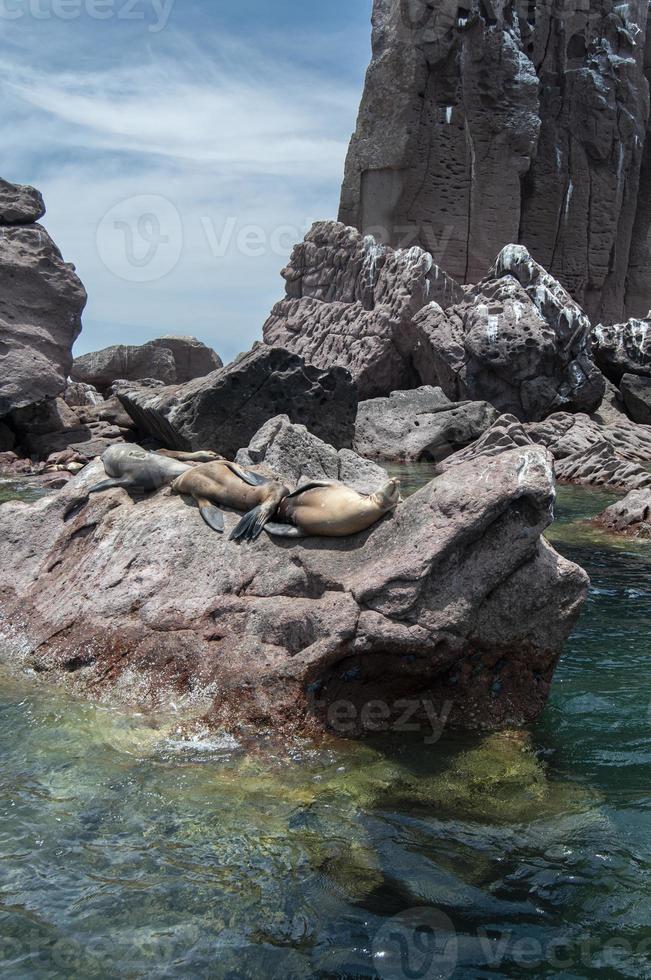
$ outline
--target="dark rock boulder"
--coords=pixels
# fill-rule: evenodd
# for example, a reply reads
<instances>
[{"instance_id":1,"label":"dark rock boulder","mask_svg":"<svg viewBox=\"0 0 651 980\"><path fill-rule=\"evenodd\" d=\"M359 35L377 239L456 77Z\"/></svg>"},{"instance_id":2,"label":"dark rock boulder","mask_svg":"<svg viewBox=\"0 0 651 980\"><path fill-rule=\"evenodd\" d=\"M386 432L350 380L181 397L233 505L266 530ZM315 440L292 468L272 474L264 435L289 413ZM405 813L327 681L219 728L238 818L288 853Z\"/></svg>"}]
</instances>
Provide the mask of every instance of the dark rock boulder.
<instances>
[{"instance_id":1,"label":"dark rock boulder","mask_svg":"<svg viewBox=\"0 0 651 980\"><path fill-rule=\"evenodd\" d=\"M279 416L268 421L253 437L248 447L239 451L235 460L242 466L252 466L279 477L293 487L312 480L332 480L342 482L362 493L372 493L388 480L388 474L381 467L347 448L339 450L317 438L302 425L291 423L287 416Z\"/></svg>"},{"instance_id":2,"label":"dark rock boulder","mask_svg":"<svg viewBox=\"0 0 651 980\"><path fill-rule=\"evenodd\" d=\"M75 359L71 373L73 380L91 385L105 394L117 380L136 382L151 379L167 384L184 383L206 375L222 366L222 361L214 351L193 337L170 337L158 338L143 345L118 345L83 355Z\"/></svg>"},{"instance_id":3,"label":"dark rock boulder","mask_svg":"<svg viewBox=\"0 0 651 980\"><path fill-rule=\"evenodd\" d=\"M348 372L338 367L323 370L308 364L299 356L280 348L257 345L251 351L242 355L229 365L207 376L183 385L158 389L118 388L118 397L141 432L156 439L166 447L183 450L214 450L232 458L268 420L285 413L291 421L304 424L313 433L338 448L351 447L357 406L356 387Z\"/></svg>"},{"instance_id":4,"label":"dark rock boulder","mask_svg":"<svg viewBox=\"0 0 651 980\"><path fill-rule=\"evenodd\" d=\"M375 0L373 10L373 56L347 161L339 217L365 234L372 233L393 247L421 245L460 283L475 282L486 274L495 254L508 242L520 242L567 289L593 320L610 321L647 312L651 299L651 259L647 240L651 208L651 150L648 137L649 100L645 61L647 10L642 0L616 5L598 0L584 4L555 4L534 0L527 4L470 2L466 5Z\"/></svg>"},{"instance_id":5,"label":"dark rock boulder","mask_svg":"<svg viewBox=\"0 0 651 980\"><path fill-rule=\"evenodd\" d=\"M608 530L634 537L651 539L651 488L632 490L626 497L610 506L593 521L596 525L607 528Z\"/></svg>"},{"instance_id":6,"label":"dark rock boulder","mask_svg":"<svg viewBox=\"0 0 651 980\"><path fill-rule=\"evenodd\" d=\"M394 391L389 398L378 398L359 403L355 431L355 449L363 455L391 460L441 460L476 440L498 417L497 411L485 402L451 402L440 389L426 386L410 391Z\"/></svg>"},{"instance_id":7,"label":"dark rock boulder","mask_svg":"<svg viewBox=\"0 0 651 980\"><path fill-rule=\"evenodd\" d=\"M626 322L609 326L599 325L594 328L592 339L595 359L600 368L609 380L618 386L624 374L630 374L651 377L651 320L632 318Z\"/></svg>"},{"instance_id":8,"label":"dark rock boulder","mask_svg":"<svg viewBox=\"0 0 651 980\"><path fill-rule=\"evenodd\" d=\"M26 185L19 185L0 179L0 226L32 224L38 221L45 213L45 206L41 193L33 187Z\"/></svg>"},{"instance_id":9,"label":"dark rock boulder","mask_svg":"<svg viewBox=\"0 0 651 980\"><path fill-rule=\"evenodd\" d=\"M625 374L622 379L620 389L628 416L635 422L644 425L651 425L651 377L640 377L635 375Z\"/></svg>"},{"instance_id":10,"label":"dark rock boulder","mask_svg":"<svg viewBox=\"0 0 651 980\"><path fill-rule=\"evenodd\" d=\"M319 222L314 225L303 242L294 248L288 267L281 272L286 282L286 298L276 305L264 326L264 341L299 353L308 362L325 369L338 365L348 369L357 382L361 399L389 395L391 391L413 387L429 381L422 375L420 353L413 329L413 317L424 305L435 300L442 308L459 299L461 292L457 284L433 263L431 255L418 248L396 251L377 244L372 237L364 238L353 229L334 222Z\"/></svg>"},{"instance_id":11,"label":"dark rock boulder","mask_svg":"<svg viewBox=\"0 0 651 980\"><path fill-rule=\"evenodd\" d=\"M585 573L554 551L542 536L551 519L554 484L547 452L539 446L459 465L401 504L395 516L352 538L277 542L264 535L254 547L242 547L207 530L195 508L165 490L137 501L121 489L88 498L88 488L102 476L102 465L96 461L60 492L31 506L13 502L0 507L0 613L4 655L93 698L111 698L146 707L175 705L181 720L237 731L307 734L327 727L330 706L347 700L354 718L372 701L383 701L389 725L404 711L404 699L414 699L415 717L426 723L426 711L449 714L449 726L471 729L496 728L531 722L545 705L559 654L586 598L588 583ZM227 514L227 531L239 517Z\"/></svg>"},{"instance_id":12,"label":"dark rock boulder","mask_svg":"<svg viewBox=\"0 0 651 980\"><path fill-rule=\"evenodd\" d=\"M62 396L67 405L74 408L90 407L98 405L104 401L104 397L91 385L80 382L69 382L66 387Z\"/></svg>"},{"instance_id":13,"label":"dark rock boulder","mask_svg":"<svg viewBox=\"0 0 651 980\"><path fill-rule=\"evenodd\" d=\"M71 407L61 397L51 401L38 403L11 413L11 422L21 451L36 460L47 460L51 455L70 450L74 457L87 462L106 451L109 446L123 439L126 433L125 429L93 416L85 417L82 410Z\"/></svg>"},{"instance_id":14,"label":"dark rock boulder","mask_svg":"<svg viewBox=\"0 0 651 980\"><path fill-rule=\"evenodd\" d=\"M72 347L81 330L81 315L86 302L86 293L72 266L63 261L61 254L45 230L38 224L0 227L0 418L13 410L59 395L63 391L72 363Z\"/></svg>"},{"instance_id":15,"label":"dark rock boulder","mask_svg":"<svg viewBox=\"0 0 651 980\"><path fill-rule=\"evenodd\" d=\"M593 411L601 403L605 389L604 379L592 359L590 343L591 323L566 291L520 246L510 245L502 251L488 276L476 286L467 288L461 301L444 311L433 302L420 311L414 320L421 356L422 372L441 386L447 396L456 401L469 400L487 400L501 412L515 415L523 421L537 421L556 411Z\"/></svg>"}]
</instances>

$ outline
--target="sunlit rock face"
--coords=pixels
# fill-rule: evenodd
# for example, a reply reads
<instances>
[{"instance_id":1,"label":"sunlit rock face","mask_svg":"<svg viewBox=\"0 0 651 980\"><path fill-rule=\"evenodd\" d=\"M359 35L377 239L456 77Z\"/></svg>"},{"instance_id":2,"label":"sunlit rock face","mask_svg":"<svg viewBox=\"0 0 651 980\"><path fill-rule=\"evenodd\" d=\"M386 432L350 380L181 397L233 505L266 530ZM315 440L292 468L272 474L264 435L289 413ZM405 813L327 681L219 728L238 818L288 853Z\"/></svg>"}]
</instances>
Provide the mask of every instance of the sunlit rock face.
<instances>
[{"instance_id":1,"label":"sunlit rock face","mask_svg":"<svg viewBox=\"0 0 651 980\"><path fill-rule=\"evenodd\" d=\"M613 383L619 385L624 375L629 374L651 378L651 319L647 317L641 319L634 317L623 323L596 326L593 331L593 347L596 361L603 372Z\"/></svg>"},{"instance_id":2,"label":"sunlit rock face","mask_svg":"<svg viewBox=\"0 0 651 980\"><path fill-rule=\"evenodd\" d=\"M644 61L647 5L640 0L616 6L606 0L590 0L583 4L545 4L539 0L527 3L443 0L434 4L411 0L375 0L373 14L373 53L355 132L349 149L339 219L395 247L419 245L432 253L436 262L462 284L483 278L496 254L507 242L521 242L570 292L594 321L645 315L651 303L650 259L647 238L651 209L651 155L647 139L649 103Z\"/></svg>"},{"instance_id":3,"label":"sunlit rock face","mask_svg":"<svg viewBox=\"0 0 651 980\"><path fill-rule=\"evenodd\" d=\"M502 412L513 414L523 421L538 421L557 411L594 411L602 400L605 388L604 378L592 359L589 320L563 287L537 263L523 246L509 245L502 250L488 275L475 286L466 289L462 301L444 311L434 303L427 305L415 318L414 324L424 361L424 373L442 387L446 395L455 400L486 400Z\"/></svg>"},{"instance_id":4,"label":"sunlit rock face","mask_svg":"<svg viewBox=\"0 0 651 980\"><path fill-rule=\"evenodd\" d=\"M407 700L423 723L431 713L457 728L493 729L531 721L545 705L557 659L586 598L587 575L547 545L543 533L552 521L555 487L551 456L544 447L528 445L458 464L413 495L373 528L345 539L315 538L281 543L264 535L254 546L242 546L207 529L195 507L165 490L142 499L117 489L88 497L88 489L104 475L100 461L93 463L61 491L33 505L10 503L0 507L0 635L17 660L94 698L110 697L143 706L169 706L219 729L294 735L338 729L337 706L347 705L346 734L359 734L356 724L369 706L381 700L386 721L398 723ZM246 456L285 466L279 475L291 482L305 475L302 464L307 443L324 472L341 472L349 482L370 477L367 461L317 445L305 430L282 419L253 439ZM228 533L240 515L226 514Z\"/></svg>"},{"instance_id":5,"label":"sunlit rock face","mask_svg":"<svg viewBox=\"0 0 651 980\"><path fill-rule=\"evenodd\" d=\"M45 213L41 195L33 188L0 181L0 417L7 416L10 412L56 396L63 391L72 362L72 347L81 330L81 316L87 296L73 266L64 262L61 253L44 228L36 222Z\"/></svg>"},{"instance_id":6,"label":"sunlit rock face","mask_svg":"<svg viewBox=\"0 0 651 980\"><path fill-rule=\"evenodd\" d=\"M402 250L393 250L343 224L325 221L315 224L302 242L294 248L289 264L281 273L286 282L286 297L275 305L264 327L264 339L267 344L286 348L302 356L309 363L323 369L339 365L348 369L356 381L361 399L390 395L392 391L411 388L429 381L422 374L422 355L413 327L414 315L428 303L435 300L443 308L461 298L461 287L435 264L431 255L418 247Z\"/></svg>"}]
</instances>

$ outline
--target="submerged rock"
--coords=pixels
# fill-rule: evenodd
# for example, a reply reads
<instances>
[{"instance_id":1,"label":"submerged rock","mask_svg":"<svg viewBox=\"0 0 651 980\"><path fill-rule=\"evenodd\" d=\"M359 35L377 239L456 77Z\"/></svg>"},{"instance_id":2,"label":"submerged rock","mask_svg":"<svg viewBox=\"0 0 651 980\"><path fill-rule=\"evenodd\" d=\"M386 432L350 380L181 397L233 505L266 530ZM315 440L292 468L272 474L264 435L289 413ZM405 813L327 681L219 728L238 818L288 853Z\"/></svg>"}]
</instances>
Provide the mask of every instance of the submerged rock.
<instances>
[{"instance_id":1,"label":"submerged rock","mask_svg":"<svg viewBox=\"0 0 651 980\"><path fill-rule=\"evenodd\" d=\"M32 506L15 503L0 507L0 605L4 649L12 649L19 660L96 698L110 695L143 706L174 703L181 713L233 730L309 733L329 727L348 736L365 729L368 711L376 711L391 728L409 711L432 734L432 720L468 729L497 728L533 720L545 704L557 659L587 595L587 576L577 566L559 556L541 536L551 521L555 489L550 457L542 447L529 447L458 465L407 500L391 518L352 538L278 542L264 536L255 547L241 547L207 530L196 508L164 491L139 501L119 489L88 498L88 488L102 476L101 463L92 464L59 493ZM228 531L239 515L227 515Z\"/></svg>"},{"instance_id":2,"label":"submerged rock","mask_svg":"<svg viewBox=\"0 0 651 980\"><path fill-rule=\"evenodd\" d=\"M357 403L356 387L348 372L339 367L323 370L306 363L302 358L283 349L257 345L253 349L222 369L183 385L152 389L120 386L117 390L119 399L142 433L155 438L168 448L183 450L215 450L231 459L270 418L284 413L294 422L305 424L311 432L338 448L351 447Z\"/></svg>"},{"instance_id":3,"label":"submerged rock","mask_svg":"<svg viewBox=\"0 0 651 980\"><path fill-rule=\"evenodd\" d=\"M461 292L457 284L433 263L432 256L419 248L394 251L376 243L372 236L364 238L352 228L335 222L318 222L294 249L289 264L282 274L286 282L286 298L276 305L264 326L264 341L299 353L308 362L326 369L338 364L348 369L357 382L360 397L365 399L389 395L391 391L431 382L422 373L421 355L413 327L414 315L427 303L434 300L444 307L460 298Z\"/></svg>"},{"instance_id":4,"label":"submerged rock","mask_svg":"<svg viewBox=\"0 0 651 980\"><path fill-rule=\"evenodd\" d=\"M566 291L520 246L511 245L503 249L488 276L476 286L468 288L460 302L444 311L432 302L415 317L415 325L425 360L431 362L424 372L439 383L447 396L458 401L467 399L488 401L503 413L513 414L523 421L537 421L556 411L593 411L601 403L605 388L603 377L592 359L590 344L591 323Z\"/></svg>"},{"instance_id":5,"label":"submerged rock","mask_svg":"<svg viewBox=\"0 0 651 980\"><path fill-rule=\"evenodd\" d=\"M484 402L451 402L439 388L426 386L410 391L393 391L389 398L378 398L359 403L355 430L355 449L363 455L390 460L441 460L474 441L496 420L498 413L492 406Z\"/></svg>"},{"instance_id":6,"label":"submerged rock","mask_svg":"<svg viewBox=\"0 0 651 980\"><path fill-rule=\"evenodd\" d=\"M117 380L134 381L153 379L168 384L181 384L205 376L223 366L220 358L213 350L193 337L182 337L171 336L156 339L142 345L119 345L83 355L75 359L71 372L73 380L90 385L106 393Z\"/></svg>"}]
</instances>

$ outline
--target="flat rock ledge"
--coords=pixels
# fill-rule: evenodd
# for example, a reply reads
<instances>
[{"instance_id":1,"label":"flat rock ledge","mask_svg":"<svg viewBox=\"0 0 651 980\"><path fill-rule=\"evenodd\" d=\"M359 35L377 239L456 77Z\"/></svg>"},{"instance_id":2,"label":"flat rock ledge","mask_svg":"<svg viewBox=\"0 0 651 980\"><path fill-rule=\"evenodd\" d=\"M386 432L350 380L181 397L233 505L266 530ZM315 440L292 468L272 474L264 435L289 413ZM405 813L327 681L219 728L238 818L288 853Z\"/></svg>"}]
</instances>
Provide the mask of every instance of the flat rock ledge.
<instances>
[{"instance_id":1,"label":"flat rock ledge","mask_svg":"<svg viewBox=\"0 0 651 980\"><path fill-rule=\"evenodd\" d=\"M490 729L531 722L545 705L557 660L587 596L588 578L580 568L558 555L541 535L551 521L555 491L551 457L543 447L531 446L457 465L408 499L396 513L369 531L344 540L275 541L264 535L256 545L241 547L207 530L194 506L166 491L138 500L119 489L89 498L86 491L103 473L99 461L90 465L61 491L32 505L12 503L0 507L0 633L16 667L30 668L85 695L151 709L176 708L183 725L224 729L244 736L268 731L278 736L317 735L329 729L348 736L389 729L408 714L410 724L421 722L430 734L432 714L463 730ZM238 517L227 515L227 532Z\"/></svg>"}]
</instances>

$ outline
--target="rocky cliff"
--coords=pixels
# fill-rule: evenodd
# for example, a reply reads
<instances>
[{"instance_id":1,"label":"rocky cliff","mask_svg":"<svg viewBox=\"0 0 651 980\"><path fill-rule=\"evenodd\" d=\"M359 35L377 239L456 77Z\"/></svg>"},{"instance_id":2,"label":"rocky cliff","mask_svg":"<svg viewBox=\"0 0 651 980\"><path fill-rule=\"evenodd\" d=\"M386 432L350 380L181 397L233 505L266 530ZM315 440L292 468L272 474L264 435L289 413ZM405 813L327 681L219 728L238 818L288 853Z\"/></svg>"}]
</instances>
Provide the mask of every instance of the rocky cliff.
<instances>
[{"instance_id":1,"label":"rocky cliff","mask_svg":"<svg viewBox=\"0 0 651 980\"><path fill-rule=\"evenodd\" d=\"M649 181L651 154L647 133L649 102L645 62L647 6L642 0L617 5L605 0L588 0L583 4L516 3L499 0L423 3L406 0L374 0L373 51L356 130L349 149L339 219L394 246L422 245L445 271L462 283L475 282L485 276L496 254L509 242L521 242L544 268L567 288L594 322L646 315L651 299L651 266L647 237L651 215Z\"/></svg>"}]
</instances>

